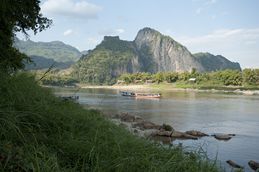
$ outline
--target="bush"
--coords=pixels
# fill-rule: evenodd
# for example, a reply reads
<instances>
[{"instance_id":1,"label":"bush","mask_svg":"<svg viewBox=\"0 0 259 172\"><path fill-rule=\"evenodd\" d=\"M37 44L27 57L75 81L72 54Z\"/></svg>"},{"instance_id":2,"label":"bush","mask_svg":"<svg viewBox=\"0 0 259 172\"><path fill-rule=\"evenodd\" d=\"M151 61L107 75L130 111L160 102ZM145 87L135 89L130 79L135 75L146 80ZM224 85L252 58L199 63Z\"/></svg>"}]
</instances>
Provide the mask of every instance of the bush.
<instances>
[{"instance_id":1,"label":"bush","mask_svg":"<svg viewBox=\"0 0 259 172\"><path fill-rule=\"evenodd\" d=\"M4 171L194 171L218 171L217 168L204 158L193 153L185 155L181 149L173 148L169 148L135 137L126 130L115 125L106 119L97 111L84 109L78 104L68 101L63 101L52 94L51 90L39 86L32 76L24 74L20 74L9 77L0 73L0 141L0 168Z\"/></svg>"}]
</instances>

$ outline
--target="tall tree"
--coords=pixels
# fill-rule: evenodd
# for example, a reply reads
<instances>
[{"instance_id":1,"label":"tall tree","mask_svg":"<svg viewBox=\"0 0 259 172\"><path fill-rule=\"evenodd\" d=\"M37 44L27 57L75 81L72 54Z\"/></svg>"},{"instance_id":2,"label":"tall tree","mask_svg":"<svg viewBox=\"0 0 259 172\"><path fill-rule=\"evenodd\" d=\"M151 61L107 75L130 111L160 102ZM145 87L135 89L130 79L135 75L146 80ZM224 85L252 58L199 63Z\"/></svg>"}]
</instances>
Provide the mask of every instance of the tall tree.
<instances>
[{"instance_id":1,"label":"tall tree","mask_svg":"<svg viewBox=\"0 0 259 172\"><path fill-rule=\"evenodd\" d=\"M0 69L6 72L11 73L19 69L24 67L23 61L30 59L26 55L21 53L16 49L13 46L14 37L16 32L21 32L28 36L27 31L32 30L35 34L44 30L51 25L52 21L43 16L40 12L40 0L0 0Z\"/></svg>"}]
</instances>

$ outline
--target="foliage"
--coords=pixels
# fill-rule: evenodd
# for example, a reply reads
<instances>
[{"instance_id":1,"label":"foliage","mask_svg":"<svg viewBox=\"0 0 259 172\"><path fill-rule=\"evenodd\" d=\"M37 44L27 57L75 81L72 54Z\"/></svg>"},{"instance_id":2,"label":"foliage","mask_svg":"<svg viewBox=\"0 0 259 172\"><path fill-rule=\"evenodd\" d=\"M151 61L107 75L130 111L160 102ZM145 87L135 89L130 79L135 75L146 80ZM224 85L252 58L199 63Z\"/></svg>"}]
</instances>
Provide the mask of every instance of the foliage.
<instances>
[{"instance_id":1,"label":"foliage","mask_svg":"<svg viewBox=\"0 0 259 172\"><path fill-rule=\"evenodd\" d=\"M259 84L259 69L244 69L242 73L243 81L243 83L250 85L254 85Z\"/></svg>"},{"instance_id":2,"label":"foliage","mask_svg":"<svg viewBox=\"0 0 259 172\"><path fill-rule=\"evenodd\" d=\"M79 82L71 76L70 72L65 71L67 70L62 70L57 69L53 70L52 70L46 73L46 70L41 70L32 73L36 76L37 81L38 79L39 84L45 85L58 86L64 87L65 86L75 86L76 82L77 83Z\"/></svg>"},{"instance_id":3,"label":"foliage","mask_svg":"<svg viewBox=\"0 0 259 172\"><path fill-rule=\"evenodd\" d=\"M130 61L134 55L134 52L130 48L131 44L129 42L120 40L116 37L105 37L104 41L99 45L90 53L82 58L78 63L74 65L74 71L73 76L81 82L85 83L96 84L114 84L118 76L124 68L126 68L125 64L127 65Z\"/></svg>"},{"instance_id":4,"label":"foliage","mask_svg":"<svg viewBox=\"0 0 259 172\"><path fill-rule=\"evenodd\" d=\"M201 154L191 153L185 154L182 149L173 147L165 147L134 136L123 128L115 125L106 119L98 112L94 110L88 110L75 103L68 101L63 101L53 95L49 89L39 87L33 77L21 74L8 77L0 73L1 82L0 87L0 167L1 171L107 171L162 171L205 172L209 171L214 172L221 170L216 167Z\"/></svg>"},{"instance_id":5,"label":"foliage","mask_svg":"<svg viewBox=\"0 0 259 172\"><path fill-rule=\"evenodd\" d=\"M230 85L238 86L242 85L242 73L240 71L236 70L226 70L222 71L219 71L214 73L215 80L216 78L217 80L222 82L223 84L227 86Z\"/></svg>"},{"instance_id":6,"label":"foliage","mask_svg":"<svg viewBox=\"0 0 259 172\"><path fill-rule=\"evenodd\" d=\"M202 85L213 86L227 86L231 85L233 86L252 85L259 85L259 69L244 69L243 71L235 70L226 70L213 72L203 73L199 73L194 69L190 72L184 72L180 73L174 72L161 72L150 75L149 73L148 78L152 78L152 81L158 83L164 82L171 83L177 82L179 84L186 85L191 84L189 80L191 78L195 78L195 84ZM146 81L145 73L138 73L134 74L124 74L118 79L124 80L126 84L135 83L135 80L141 80Z\"/></svg>"},{"instance_id":7,"label":"foliage","mask_svg":"<svg viewBox=\"0 0 259 172\"><path fill-rule=\"evenodd\" d=\"M206 71L213 71L229 69L236 70L241 70L239 63L232 62L227 59L224 57L220 55L215 55L208 53L195 53L197 54L193 54L193 55L198 62L203 66Z\"/></svg>"},{"instance_id":8,"label":"foliage","mask_svg":"<svg viewBox=\"0 0 259 172\"><path fill-rule=\"evenodd\" d=\"M175 82L177 81L179 76L177 72L166 72L164 75L164 80L165 78L166 82L170 83Z\"/></svg>"},{"instance_id":9,"label":"foliage","mask_svg":"<svg viewBox=\"0 0 259 172\"><path fill-rule=\"evenodd\" d=\"M71 61L65 62L58 62L52 59L44 58L46 57L36 56L30 56L31 60L31 62L29 63L25 63L25 70L38 70L47 69L53 65L55 67L53 68L62 69L66 69L68 68L73 64L75 63Z\"/></svg>"},{"instance_id":10,"label":"foliage","mask_svg":"<svg viewBox=\"0 0 259 172\"><path fill-rule=\"evenodd\" d=\"M39 0L24 1L18 0L1 0L0 3L0 44L0 68L6 72L12 72L18 69L23 67L23 60L29 60L27 56L21 53L12 47L13 43L14 33L19 31L27 35L27 30L33 30L35 34L49 27L52 21L44 17L40 13Z\"/></svg>"},{"instance_id":11,"label":"foliage","mask_svg":"<svg viewBox=\"0 0 259 172\"><path fill-rule=\"evenodd\" d=\"M158 83L163 82L165 78L163 73L161 72L157 72L159 73L154 74L152 78L154 81L154 82Z\"/></svg>"},{"instance_id":12,"label":"foliage","mask_svg":"<svg viewBox=\"0 0 259 172\"><path fill-rule=\"evenodd\" d=\"M40 56L48 59L52 59L58 62L67 62L69 61L76 62L82 55L79 50L71 46L59 41L45 42L34 42L30 40L24 41L20 40L17 38L15 38L14 45L20 52L24 53L29 56Z\"/></svg>"}]
</instances>

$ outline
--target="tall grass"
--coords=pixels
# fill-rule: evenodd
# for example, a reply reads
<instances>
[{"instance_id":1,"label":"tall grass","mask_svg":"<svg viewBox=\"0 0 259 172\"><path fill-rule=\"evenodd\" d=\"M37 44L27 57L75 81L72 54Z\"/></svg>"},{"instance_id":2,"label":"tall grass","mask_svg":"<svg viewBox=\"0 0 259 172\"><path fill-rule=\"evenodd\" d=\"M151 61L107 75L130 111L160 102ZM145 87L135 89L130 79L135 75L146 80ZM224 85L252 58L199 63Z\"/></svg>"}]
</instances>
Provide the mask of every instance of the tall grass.
<instances>
[{"instance_id":1,"label":"tall grass","mask_svg":"<svg viewBox=\"0 0 259 172\"><path fill-rule=\"evenodd\" d=\"M19 74L10 77L0 73L0 169L3 171L108 171L174 171L178 172L185 171L191 172L220 171L216 166L201 156L194 154L185 154L181 149L173 148L166 148L162 146L134 136L124 129L115 125L105 118L97 111L84 109L78 104L68 101L63 101L53 95L49 89L40 87L32 76L25 74Z\"/></svg>"}]
</instances>

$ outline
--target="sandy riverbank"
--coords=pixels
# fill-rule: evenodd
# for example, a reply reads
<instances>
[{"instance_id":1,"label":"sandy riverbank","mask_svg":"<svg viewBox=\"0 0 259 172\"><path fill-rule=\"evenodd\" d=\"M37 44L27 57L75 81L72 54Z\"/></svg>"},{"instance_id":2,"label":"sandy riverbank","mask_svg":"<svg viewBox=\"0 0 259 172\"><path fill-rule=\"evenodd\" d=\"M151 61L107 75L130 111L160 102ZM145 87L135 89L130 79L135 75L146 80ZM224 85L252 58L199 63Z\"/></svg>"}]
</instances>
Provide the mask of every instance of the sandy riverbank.
<instances>
[{"instance_id":1,"label":"sandy riverbank","mask_svg":"<svg viewBox=\"0 0 259 172\"><path fill-rule=\"evenodd\" d=\"M78 84L78 87L83 88L105 89L111 89L127 91L158 91L156 92L163 91L179 91L198 92L203 92L222 93L233 93L247 95L259 95L259 90L242 90L238 89L234 90L225 90L207 89L202 89L184 88L177 88L173 86L169 87L168 86L164 87L153 87L155 86L151 84L149 85L114 85L110 86L106 85L99 85L101 86L96 85L92 85Z\"/></svg>"}]
</instances>

